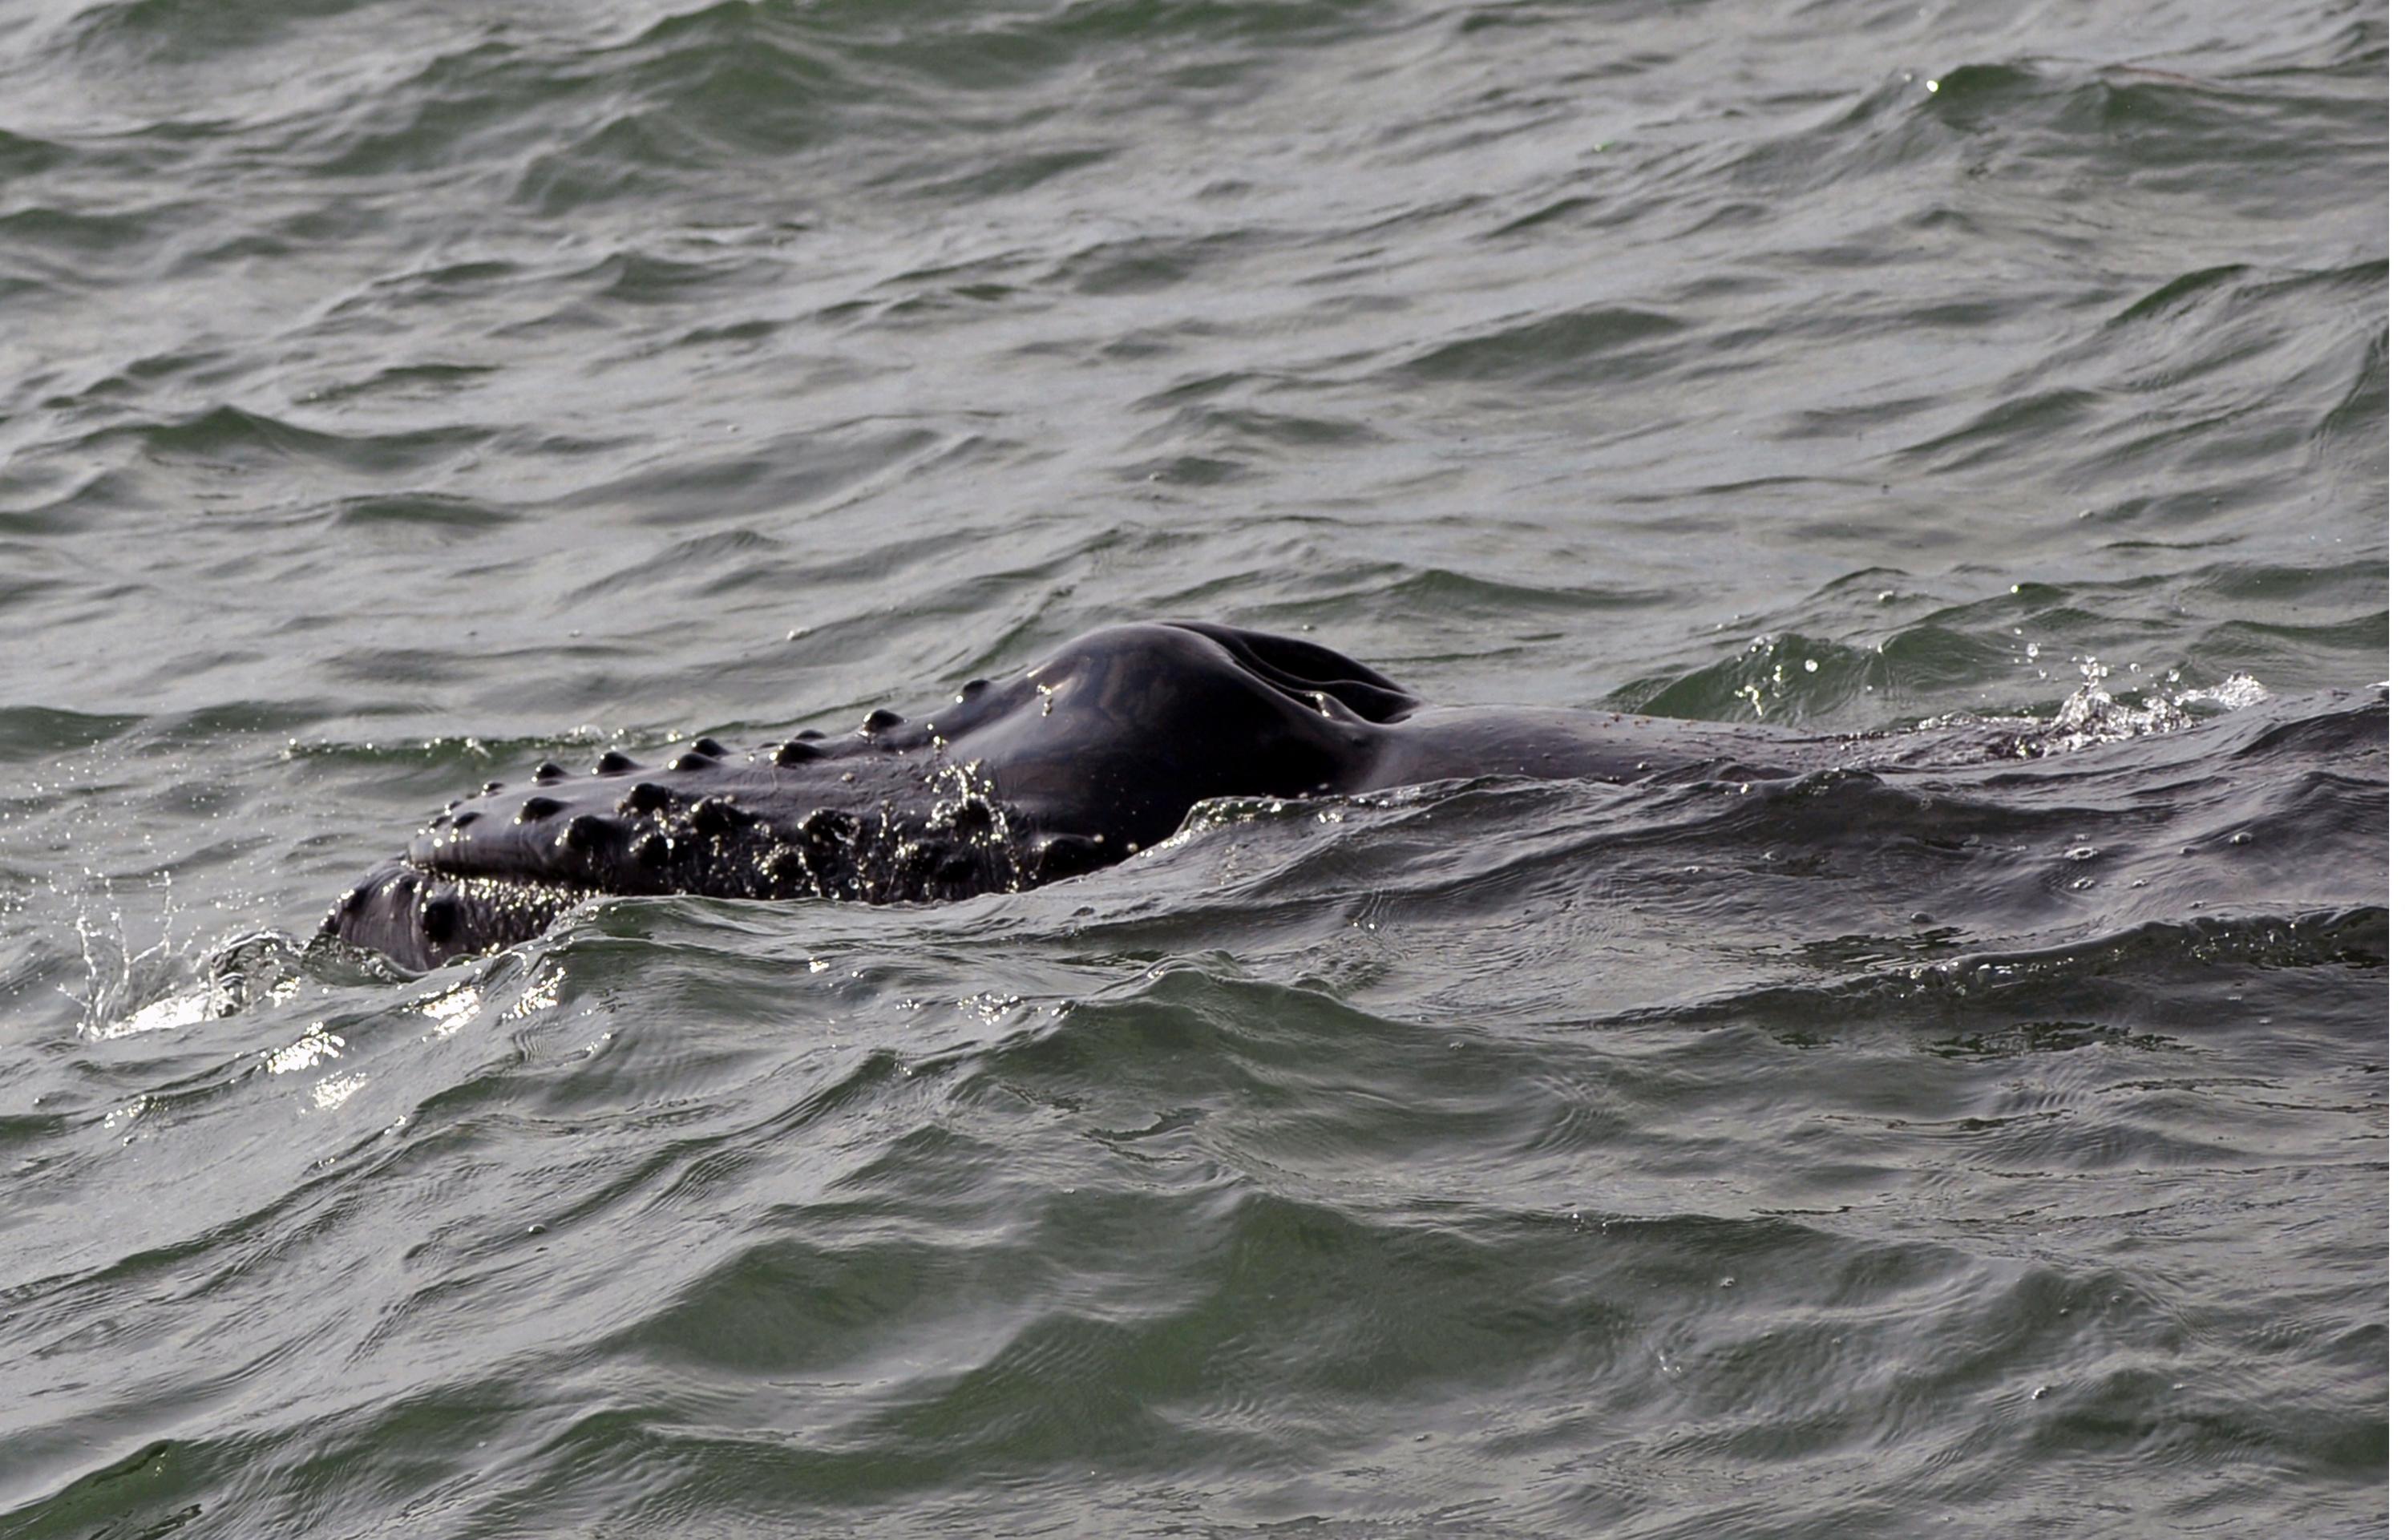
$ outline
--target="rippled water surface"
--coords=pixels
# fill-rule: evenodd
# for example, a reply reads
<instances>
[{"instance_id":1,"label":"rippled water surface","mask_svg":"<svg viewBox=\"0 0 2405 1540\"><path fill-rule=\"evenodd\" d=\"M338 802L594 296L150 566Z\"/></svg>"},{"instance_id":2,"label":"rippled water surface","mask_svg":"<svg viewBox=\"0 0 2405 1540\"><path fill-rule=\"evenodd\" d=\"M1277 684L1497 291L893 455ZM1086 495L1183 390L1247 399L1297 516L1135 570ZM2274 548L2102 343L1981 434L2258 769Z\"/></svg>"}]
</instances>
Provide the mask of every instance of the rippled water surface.
<instances>
[{"instance_id":1,"label":"rippled water surface","mask_svg":"<svg viewBox=\"0 0 2405 1540\"><path fill-rule=\"evenodd\" d=\"M856 1533L1661 1535L2372 1534L2387 1512L2387 11L2362 3L1432 5L1413 0L1049 0L1024 4L21 0L0 19L0 1529L12 1536ZM1170 844L1075 883L932 909L649 898L589 907L528 946L415 978L308 938L327 902L448 795L553 758L849 722L1029 660L1093 625L1174 615L1312 634L1428 696L1887 733L1947 717L2029 757L1756 784L1453 783L1334 803L1206 805Z\"/></svg>"}]
</instances>

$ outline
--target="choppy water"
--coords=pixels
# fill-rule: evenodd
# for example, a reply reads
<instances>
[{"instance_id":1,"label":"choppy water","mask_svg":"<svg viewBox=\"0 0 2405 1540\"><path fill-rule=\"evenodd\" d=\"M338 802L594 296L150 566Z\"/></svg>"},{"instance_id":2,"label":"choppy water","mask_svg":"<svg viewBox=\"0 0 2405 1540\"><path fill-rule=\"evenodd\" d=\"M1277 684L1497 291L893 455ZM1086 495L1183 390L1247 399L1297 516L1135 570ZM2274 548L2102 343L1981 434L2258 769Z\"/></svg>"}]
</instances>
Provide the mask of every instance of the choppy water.
<instances>
[{"instance_id":1,"label":"choppy water","mask_svg":"<svg viewBox=\"0 0 2405 1540\"><path fill-rule=\"evenodd\" d=\"M22 0L0 24L0 1529L14 1536L855 1533L1774 1535L2375 1533L2386 1510L2387 493L2386 8L2350 3L1598 5L1226 0L456 6L320 0ZM1164 615L1311 632L1441 699L1627 708L1849 731L2001 716L2071 754L1921 779L1838 775L1746 790L1475 782L1330 806L1206 808L1173 845L1080 883L935 910L622 901L517 952L410 981L293 939L441 797L545 757L843 718L1026 658L1091 625Z\"/></svg>"}]
</instances>

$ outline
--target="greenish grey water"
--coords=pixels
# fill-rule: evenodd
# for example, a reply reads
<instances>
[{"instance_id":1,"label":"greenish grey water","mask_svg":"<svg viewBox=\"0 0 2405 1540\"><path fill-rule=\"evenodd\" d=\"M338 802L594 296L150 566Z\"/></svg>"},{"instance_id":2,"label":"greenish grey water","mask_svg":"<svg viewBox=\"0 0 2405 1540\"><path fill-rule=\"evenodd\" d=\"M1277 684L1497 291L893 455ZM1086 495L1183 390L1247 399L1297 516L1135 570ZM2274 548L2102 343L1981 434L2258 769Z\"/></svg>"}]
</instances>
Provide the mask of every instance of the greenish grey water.
<instances>
[{"instance_id":1,"label":"greenish grey water","mask_svg":"<svg viewBox=\"0 0 2405 1540\"><path fill-rule=\"evenodd\" d=\"M486 14L401 0L38 0L0 25L0 1529L13 1535L784 1533L1498 1534L2377 1533L2386 1517L2387 480L2386 10L2366 5L1621 5L1111 0L977 7L624 0ZM2057 755L1949 787L1841 776L1738 792L1481 781L1344 803L1207 807L1170 846L1086 880L935 910L646 899L593 908L522 950L412 980L302 940L330 899L446 795L545 758L840 720L1025 660L1092 625L1170 615L1311 632L1429 696L1889 731L1946 715L2014 719Z\"/></svg>"}]
</instances>

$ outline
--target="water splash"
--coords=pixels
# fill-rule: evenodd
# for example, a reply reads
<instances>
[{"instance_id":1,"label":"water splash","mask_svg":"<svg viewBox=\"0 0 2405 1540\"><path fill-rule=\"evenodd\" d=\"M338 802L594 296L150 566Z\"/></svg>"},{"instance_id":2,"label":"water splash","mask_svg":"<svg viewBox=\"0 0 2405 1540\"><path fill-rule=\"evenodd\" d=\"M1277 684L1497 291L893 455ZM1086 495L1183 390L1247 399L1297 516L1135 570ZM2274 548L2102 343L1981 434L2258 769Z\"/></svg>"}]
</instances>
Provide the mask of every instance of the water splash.
<instances>
[{"instance_id":1,"label":"water splash","mask_svg":"<svg viewBox=\"0 0 2405 1540\"><path fill-rule=\"evenodd\" d=\"M80 1006L79 1034L89 1039L101 1040L189 1025L226 1012L212 982L136 1006L133 1003L151 987L149 982L178 953L172 874L162 873L151 883L162 895L159 936L146 945L137 945L129 933L126 913L109 875L86 871L85 876L96 888L96 906L54 881L52 886L77 903L73 926L81 954L88 986L79 996L64 985L59 987Z\"/></svg>"},{"instance_id":2,"label":"water splash","mask_svg":"<svg viewBox=\"0 0 2405 1540\"><path fill-rule=\"evenodd\" d=\"M2234 673L2216 686L2179 689L2179 671L2170 671L2160 687L2150 689L2133 703L2117 698L2107 688L2113 667L2093 656L2075 659L2082 681L2046 726L2017 740L2013 752L2034 758L2188 728L2200 720L2270 699L2270 692L2251 675Z\"/></svg>"}]
</instances>

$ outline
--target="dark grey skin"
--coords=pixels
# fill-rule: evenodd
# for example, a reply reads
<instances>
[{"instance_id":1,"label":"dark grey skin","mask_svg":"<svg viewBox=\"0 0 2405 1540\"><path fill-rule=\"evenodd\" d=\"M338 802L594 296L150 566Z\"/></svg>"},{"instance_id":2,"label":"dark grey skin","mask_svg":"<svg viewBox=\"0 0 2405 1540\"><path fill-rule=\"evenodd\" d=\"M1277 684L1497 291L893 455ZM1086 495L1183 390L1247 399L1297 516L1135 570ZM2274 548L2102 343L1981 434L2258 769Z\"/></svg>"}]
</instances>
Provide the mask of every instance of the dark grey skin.
<instances>
[{"instance_id":1,"label":"dark grey skin","mask_svg":"<svg viewBox=\"0 0 2405 1540\"><path fill-rule=\"evenodd\" d=\"M1558 710L1430 708L1373 670L1310 642L1211 625L1173 623L1118 626L1085 634L1016 678L970 682L952 704L928 714L873 712L857 733L839 740L807 734L744 754L703 740L669 763L647 767L613 753L584 776L545 764L529 783L461 799L337 902L323 929L414 969L525 940L594 895L702 894L725 897L934 901L1030 887L1105 867L1172 834L1197 802L1224 796L1328 797L1485 774L1617 780L1715 774L1770 779L1836 762L1839 742L1778 729Z\"/></svg>"}]
</instances>

